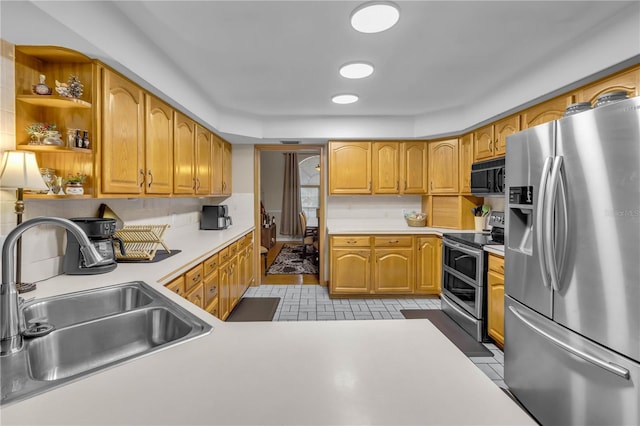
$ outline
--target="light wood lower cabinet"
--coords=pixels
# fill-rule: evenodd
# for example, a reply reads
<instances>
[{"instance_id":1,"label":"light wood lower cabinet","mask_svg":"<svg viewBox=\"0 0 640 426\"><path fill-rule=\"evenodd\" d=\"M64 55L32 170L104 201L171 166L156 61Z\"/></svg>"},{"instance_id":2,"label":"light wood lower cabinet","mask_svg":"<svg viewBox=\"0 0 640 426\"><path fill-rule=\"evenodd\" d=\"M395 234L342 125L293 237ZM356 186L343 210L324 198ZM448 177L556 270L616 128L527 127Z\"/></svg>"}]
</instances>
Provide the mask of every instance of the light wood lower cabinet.
<instances>
[{"instance_id":1,"label":"light wood lower cabinet","mask_svg":"<svg viewBox=\"0 0 640 426\"><path fill-rule=\"evenodd\" d=\"M366 236L358 235L341 235L330 237L330 295L335 296L364 295L400 295L423 294L439 294L440 261L439 236L385 235ZM420 249L415 245L422 238L429 239L430 250ZM424 287L433 286L432 282L438 282L437 287Z\"/></svg>"},{"instance_id":2,"label":"light wood lower cabinet","mask_svg":"<svg viewBox=\"0 0 640 426\"><path fill-rule=\"evenodd\" d=\"M442 249L442 238L434 235L422 236L417 237L417 265L416 294L428 294L439 295L441 291Z\"/></svg>"},{"instance_id":3,"label":"light wood lower cabinet","mask_svg":"<svg viewBox=\"0 0 640 426\"><path fill-rule=\"evenodd\" d=\"M185 298L201 308L223 320L227 318L246 290L255 280L253 253L254 234L250 232L209 257L180 276L168 283L165 287Z\"/></svg>"},{"instance_id":4,"label":"light wood lower cabinet","mask_svg":"<svg viewBox=\"0 0 640 426\"><path fill-rule=\"evenodd\" d=\"M504 347L504 258L493 254L489 254L489 262L487 276L487 288L488 296L487 301L488 305L487 309L488 335L495 340L498 345Z\"/></svg>"}]
</instances>

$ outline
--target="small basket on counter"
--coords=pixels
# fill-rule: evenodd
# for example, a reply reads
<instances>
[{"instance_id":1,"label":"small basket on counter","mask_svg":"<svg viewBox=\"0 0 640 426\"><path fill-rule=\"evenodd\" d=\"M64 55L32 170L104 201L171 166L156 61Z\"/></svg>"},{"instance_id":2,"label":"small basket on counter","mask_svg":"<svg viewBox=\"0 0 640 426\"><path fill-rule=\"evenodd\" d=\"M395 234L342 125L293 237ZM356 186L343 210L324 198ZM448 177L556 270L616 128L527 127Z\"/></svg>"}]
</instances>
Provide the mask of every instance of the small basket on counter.
<instances>
[{"instance_id":1,"label":"small basket on counter","mask_svg":"<svg viewBox=\"0 0 640 426\"><path fill-rule=\"evenodd\" d=\"M408 226L413 227L424 227L426 226L427 214L425 213L414 213L416 212L412 213L405 214L405 219L407 223Z\"/></svg>"},{"instance_id":2,"label":"small basket on counter","mask_svg":"<svg viewBox=\"0 0 640 426\"><path fill-rule=\"evenodd\" d=\"M159 247L162 246L166 251L170 253L169 249L164 243L162 238L165 231L171 225L131 225L115 231L115 236L122 240L125 248L125 254L121 253L118 245L115 245L117 259L136 260L153 260Z\"/></svg>"}]
</instances>

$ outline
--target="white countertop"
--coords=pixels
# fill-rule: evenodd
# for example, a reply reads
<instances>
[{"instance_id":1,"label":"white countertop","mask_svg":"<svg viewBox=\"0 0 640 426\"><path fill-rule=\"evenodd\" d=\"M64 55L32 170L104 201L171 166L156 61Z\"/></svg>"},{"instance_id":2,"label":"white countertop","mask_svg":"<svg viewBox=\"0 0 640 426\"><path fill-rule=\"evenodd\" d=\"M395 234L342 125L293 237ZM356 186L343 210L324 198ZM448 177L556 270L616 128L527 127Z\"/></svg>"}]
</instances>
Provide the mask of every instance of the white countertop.
<instances>
[{"instance_id":1,"label":"white countertop","mask_svg":"<svg viewBox=\"0 0 640 426\"><path fill-rule=\"evenodd\" d=\"M536 423L427 320L336 321L224 323L159 285L155 280L186 270L185 263L205 258L233 239L252 229L239 227L225 231L200 231L185 234L169 245L185 251L156 264L120 264L116 270L106 274L87 276L60 276L40 283L32 295L38 297L135 280L145 281L214 326L210 334L101 372L26 400L3 407L0 411L2 425L51 424L80 425L164 424L177 425L207 424L278 425L432 424L515 425Z\"/></svg>"},{"instance_id":2,"label":"white countertop","mask_svg":"<svg viewBox=\"0 0 640 426\"><path fill-rule=\"evenodd\" d=\"M505 255L505 250L504 245L488 245L483 247L485 251L504 257Z\"/></svg>"},{"instance_id":3,"label":"white countertop","mask_svg":"<svg viewBox=\"0 0 640 426\"><path fill-rule=\"evenodd\" d=\"M472 230L463 230L429 227L414 227L408 226L405 220L401 218L385 218L369 219L366 218L362 219L327 219L327 231L329 235L334 234L430 234L441 235L444 233L472 233L476 231Z\"/></svg>"}]
</instances>

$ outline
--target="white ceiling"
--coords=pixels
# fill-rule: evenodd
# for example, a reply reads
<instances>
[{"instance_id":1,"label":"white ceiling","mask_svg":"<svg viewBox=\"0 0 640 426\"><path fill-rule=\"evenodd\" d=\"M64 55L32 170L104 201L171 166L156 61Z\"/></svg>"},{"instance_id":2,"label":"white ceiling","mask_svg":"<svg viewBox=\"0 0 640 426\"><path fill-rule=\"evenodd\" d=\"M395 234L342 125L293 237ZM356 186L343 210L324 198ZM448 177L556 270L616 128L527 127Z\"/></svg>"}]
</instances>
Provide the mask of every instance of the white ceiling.
<instances>
[{"instance_id":1,"label":"white ceiling","mask_svg":"<svg viewBox=\"0 0 640 426\"><path fill-rule=\"evenodd\" d=\"M336 137L418 137L455 132L519 106L640 53L640 5L637 1L623 2L599 1L396 1L401 12L399 24L384 33L360 34L349 26L349 15L362 1L218 1L33 2L30 9L3 4L3 37L17 44L58 44L62 42L100 59L162 92L166 98L190 110L199 118L237 141L292 139L315 140ZM359 59L376 65L373 76L362 80L346 80L338 74L339 65ZM592 41L631 19L639 28L628 31L613 50L605 49ZM17 18L24 15L56 19L56 25L36 35ZM332 105L331 96L340 92L358 93L360 101L351 105ZM594 48L588 57L586 43Z\"/></svg>"}]
</instances>

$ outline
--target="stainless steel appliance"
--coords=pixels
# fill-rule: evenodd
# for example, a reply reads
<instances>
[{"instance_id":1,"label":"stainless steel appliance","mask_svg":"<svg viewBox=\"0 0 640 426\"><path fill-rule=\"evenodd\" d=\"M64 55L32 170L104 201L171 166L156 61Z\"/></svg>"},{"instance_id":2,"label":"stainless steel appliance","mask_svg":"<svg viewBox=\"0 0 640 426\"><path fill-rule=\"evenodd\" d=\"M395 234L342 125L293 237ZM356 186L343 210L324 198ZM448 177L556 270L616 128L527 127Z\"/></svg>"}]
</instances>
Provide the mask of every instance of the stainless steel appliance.
<instances>
[{"instance_id":1,"label":"stainless steel appliance","mask_svg":"<svg viewBox=\"0 0 640 426\"><path fill-rule=\"evenodd\" d=\"M118 243L122 252L125 253L124 249L124 245L121 239L114 236L116 228L116 223L115 219L98 218L71 218L70 220L79 226L87 235L91 243L96 249L103 259L98 265L88 267L81 252L81 246L73 234L67 230L67 242L63 265L63 272L70 275L88 275L105 273L114 270L117 266L115 252L113 244Z\"/></svg>"},{"instance_id":2,"label":"stainless steel appliance","mask_svg":"<svg viewBox=\"0 0 640 426\"><path fill-rule=\"evenodd\" d=\"M200 223L200 229L205 230L219 230L226 229L232 224L232 220L228 213L228 205L203 205Z\"/></svg>"},{"instance_id":3,"label":"stainless steel appliance","mask_svg":"<svg viewBox=\"0 0 640 426\"><path fill-rule=\"evenodd\" d=\"M490 216L489 223L492 227L491 233L444 233L443 238L443 258L441 308L448 315L479 342L488 340L486 326L486 313L487 309L486 298L487 291L486 286L487 260L488 253L482 249L484 245L500 245L504 243L504 212L492 212Z\"/></svg>"},{"instance_id":4,"label":"stainless steel appliance","mask_svg":"<svg viewBox=\"0 0 640 426\"><path fill-rule=\"evenodd\" d=\"M473 163L471 167L471 190L474 195L481 196L503 196L505 188L505 157L499 158Z\"/></svg>"},{"instance_id":5,"label":"stainless steel appliance","mask_svg":"<svg viewBox=\"0 0 640 426\"><path fill-rule=\"evenodd\" d=\"M507 137L506 169L508 196L506 213L505 274L505 381L512 392L542 425L636 425L640 422L640 96L575 114Z\"/></svg>"}]
</instances>

